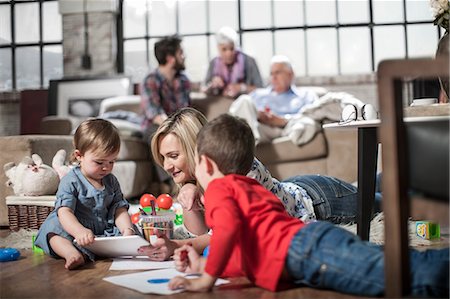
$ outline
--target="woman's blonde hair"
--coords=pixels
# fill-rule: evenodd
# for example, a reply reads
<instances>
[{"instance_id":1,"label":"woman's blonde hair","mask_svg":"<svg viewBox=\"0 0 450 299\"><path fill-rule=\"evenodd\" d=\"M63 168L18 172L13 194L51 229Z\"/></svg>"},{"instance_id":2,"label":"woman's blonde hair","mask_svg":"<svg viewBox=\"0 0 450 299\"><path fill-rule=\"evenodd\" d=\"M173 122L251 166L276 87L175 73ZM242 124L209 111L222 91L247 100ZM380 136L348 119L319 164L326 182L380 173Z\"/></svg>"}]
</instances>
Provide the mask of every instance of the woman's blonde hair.
<instances>
[{"instance_id":1,"label":"woman's blonde hair","mask_svg":"<svg viewBox=\"0 0 450 299\"><path fill-rule=\"evenodd\" d=\"M120 148L120 137L118 129L110 122L103 119L94 118L83 121L76 130L73 141L74 148L84 154L90 150L96 153L108 155L119 152ZM71 162L76 162L74 155L72 155Z\"/></svg>"},{"instance_id":2,"label":"woman's blonde hair","mask_svg":"<svg viewBox=\"0 0 450 299\"><path fill-rule=\"evenodd\" d=\"M163 167L164 158L160 153L160 148L159 148L161 139L170 134L172 134L177 137L181 145L182 149L186 155L189 173L193 177L195 177L195 150L197 135L200 130L207 122L206 117L196 109L187 107L188 108L183 108L172 114L162 123L154 134L151 140L151 150L154 161L160 166Z\"/></svg>"}]
</instances>

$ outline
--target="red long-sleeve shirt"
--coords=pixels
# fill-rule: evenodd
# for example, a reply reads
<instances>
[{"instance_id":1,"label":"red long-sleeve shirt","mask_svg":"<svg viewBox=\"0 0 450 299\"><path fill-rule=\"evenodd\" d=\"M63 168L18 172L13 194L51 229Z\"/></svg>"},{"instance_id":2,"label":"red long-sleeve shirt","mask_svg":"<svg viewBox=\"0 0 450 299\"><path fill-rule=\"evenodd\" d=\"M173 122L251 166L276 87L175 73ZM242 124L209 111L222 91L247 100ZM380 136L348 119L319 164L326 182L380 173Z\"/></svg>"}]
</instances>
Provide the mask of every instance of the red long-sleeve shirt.
<instances>
[{"instance_id":1,"label":"red long-sleeve shirt","mask_svg":"<svg viewBox=\"0 0 450 299\"><path fill-rule=\"evenodd\" d=\"M205 195L205 211L207 224L213 231L210 243L210 249L205 270L209 275L226 277L235 276L246 276L257 285L272 291L276 290L285 264L285 260L290 243L295 233L306 224L288 215L278 198L253 179L238 175L228 175L223 178L212 180L206 190Z\"/></svg>"}]
</instances>

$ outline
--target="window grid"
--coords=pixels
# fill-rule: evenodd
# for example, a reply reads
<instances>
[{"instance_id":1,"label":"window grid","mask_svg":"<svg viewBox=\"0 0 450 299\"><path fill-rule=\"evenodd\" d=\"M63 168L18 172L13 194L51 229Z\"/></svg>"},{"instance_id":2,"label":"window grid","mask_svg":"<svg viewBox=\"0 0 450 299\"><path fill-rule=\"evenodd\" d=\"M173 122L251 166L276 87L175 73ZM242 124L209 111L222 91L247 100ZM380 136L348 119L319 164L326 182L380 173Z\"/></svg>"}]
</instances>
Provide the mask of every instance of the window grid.
<instances>
[{"instance_id":1,"label":"window grid","mask_svg":"<svg viewBox=\"0 0 450 299\"><path fill-rule=\"evenodd\" d=\"M243 46L243 34L253 32L271 32L272 42L272 52L275 53L276 45L275 36L275 32L279 30L303 30L303 37L305 49L305 67L306 75L309 75L308 52L306 35L308 30L312 29L327 28L332 28L336 29L337 47L337 54L338 74L341 74L341 59L340 38L339 29L343 28L358 27L364 27L369 28L371 67L372 72L376 71L374 45L374 27L388 26L393 25L399 25L403 26L405 43L406 47L405 52L405 58L409 58L407 28L409 25L422 24L428 24L432 23L431 16L429 21L407 21L407 5L406 0L402 0L403 22L394 22L374 23L373 0L368 0L369 18L368 22L351 23L347 24L339 22L339 11L338 0L334 0L336 7L336 24L328 25L307 25L306 4L307 0L303 1L303 17L306 23L302 26L274 26L274 0L271 0L271 25L263 28L243 28L242 23L242 4L243 0L237 0L238 24L238 32L241 45ZM207 0L206 2L207 12L206 10L207 31L203 32L184 34L179 34L179 2L177 1L175 6L176 12L176 32L180 37L199 36L203 36L207 37L208 43L208 60L212 59L211 54L209 50L210 36L216 33L209 31L209 24L208 5L211 0ZM143 39L148 40L156 38L161 38L164 36L152 35L148 34L149 30L146 28L147 36L128 38L124 38L124 41L130 40ZM436 32L438 39L441 37L441 32L437 25ZM153 53L147 51L147 57ZM147 9L146 14L149 18L149 12ZM148 27L148 23L145 25ZM151 49L146 50L151 51Z\"/></svg>"},{"instance_id":2,"label":"window grid","mask_svg":"<svg viewBox=\"0 0 450 299\"><path fill-rule=\"evenodd\" d=\"M10 13L11 43L0 45L0 49L11 49L11 76L12 88L16 90L17 84L16 52L18 48L25 47L35 46L39 47L39 63L40 87L43 88L45 84L44 79L43 51L45 46L62 45L62 41L50 42L43 41L43 6L44 2L50 2L58 0L22 0L20 1L13 0L6 2L0 2L0 6L6 5L10 5ZM306 15L306 2L307 0L303 1L303 17L306 23L302 26L274 26L274 0L271 0L271 25L263 28L243 28L242 23L242 4L243 0L237 0L237 28L241 45L243 41L242 35L246 33L270 31L272 38L272 52L276 50L275 32L279 30L296 30L301 29L303 32L303 40L305 52L304 62L305 68L305 74L309 75L308 52L306 35L308 30L322 28L335 28L337 31L337 49L338 73L341 74L341 64L339 40L339 29L351 27L365 27L369 28L371 56L371 70L375 72L374 36L373 29L380 26L399 25L403 26L405 43L405 58L409 58L408 40L407 29L409 25L422 24L430 24L433 20L427 21L408 21L407 14L407 0L402 0L403 18L403 22L396 22L374 23L373 12L373 0L368 0L369 10L369 22L345 24L340 24L337 1L335 0L336 6L336 15L337 23L334 25L308 25ZM15 7L27 3L38 3L39 42L27 42L17 43L15 32ZM149 9L146 10L145 36L128 38L123 37L123 7L125 0L120 0L117 26L118 38L118 55L117 60L119 73L123 72L124 68L124 61L123 42L130 40L145 40L146 44L146 62L149 66L152 50L149 46L150 39L157 39L163 37L162 35L150 35L149 26ZM204 36L207 40L207 50L208 60L212 59L210 48L210 37L216 32L210 32L209 1L213 0L206 0L206 17L207 31L198 33L180 34L179 13L179 1L175 1L175 11L176 33L182 37L189 36ZM443 31L436 25L436 34L438 39L442 37ZM148 6L150 1L146 1Z\"/></svg>"},{"instance_id":3,"label":"window grid","mask_svg":"<svg viewBox=\"0 0 450 299\"><path fill-rule=\"evenodd\" d=\"M0 6L6 5L10 5L10 12L11 44L6 44L0 45L0 49L11 49L11 76L12 88L14 91L17 87L17 78L16 55L16 50L25 47L35 46L39 47L39 66L40 84L40 88L44 88L44 75L43 52L45 46L58 45L62 45L62 41L54 42L43 42L43 6L44 2L54 2L59 0L24 0L18 1L12 0L8 2L0 2ZM15 16L16 6L19 6L26 3L38 3L38 13L39 35L39 42L28 42L16 43L15 29Z\"/></svg>"}]
</instances>

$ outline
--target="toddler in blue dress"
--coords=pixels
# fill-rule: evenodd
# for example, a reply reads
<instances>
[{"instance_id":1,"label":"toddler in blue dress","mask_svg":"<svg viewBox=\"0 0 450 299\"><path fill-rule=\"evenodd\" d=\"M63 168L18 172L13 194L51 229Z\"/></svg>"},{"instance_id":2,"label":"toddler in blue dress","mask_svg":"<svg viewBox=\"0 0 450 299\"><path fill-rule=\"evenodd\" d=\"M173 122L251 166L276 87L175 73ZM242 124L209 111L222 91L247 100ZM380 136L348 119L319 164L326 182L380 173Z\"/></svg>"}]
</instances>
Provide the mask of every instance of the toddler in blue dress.
<instances>
[{"instance_id":1,"label":"toddler in blue dress","mask_svg":"<svg viewBox=\"0 0 450 299\"><path fill-rule=\"evenodd\" d=\"M36 240L35 244L41 248L48 254L54 257L61 257L65 259L65 268L70 270L85 264L86 257L93 261L94 256L91 252L82 247L94 242L94 236L105 235L130 235L134 234L133 226L127 211L129 206L128 202L124 199L117 178L111 173L120 148L120 138L117 128L108 121L101 119L90 119L83 122L77 129L74 136L74 150L72 159L79 164L62 178L57 191L55 207L40 228Z\"/></svg>"}]
</instances>

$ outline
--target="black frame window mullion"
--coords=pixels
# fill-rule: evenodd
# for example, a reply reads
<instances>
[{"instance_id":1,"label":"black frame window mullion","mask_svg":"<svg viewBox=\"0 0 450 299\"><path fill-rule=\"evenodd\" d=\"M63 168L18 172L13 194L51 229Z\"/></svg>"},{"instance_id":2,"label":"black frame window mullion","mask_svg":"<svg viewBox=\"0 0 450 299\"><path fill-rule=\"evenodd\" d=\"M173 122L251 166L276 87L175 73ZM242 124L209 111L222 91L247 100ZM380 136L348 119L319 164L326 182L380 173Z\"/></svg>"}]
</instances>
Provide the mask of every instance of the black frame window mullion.
<instances>
[{"instance_id":1,"label":"black frame window mullion","mask_svg":"<svg viewBox=\"0 0 450 299\"><path fill-rule=\"evenodd\" d=\"M39 65L40 83L40 88L43 88L44 84L44 74L43 47L43 0L39 0L38 6L39 16L38 14L39 30L39 53L40 61Z\"/></svg>"}]
</instances>

